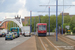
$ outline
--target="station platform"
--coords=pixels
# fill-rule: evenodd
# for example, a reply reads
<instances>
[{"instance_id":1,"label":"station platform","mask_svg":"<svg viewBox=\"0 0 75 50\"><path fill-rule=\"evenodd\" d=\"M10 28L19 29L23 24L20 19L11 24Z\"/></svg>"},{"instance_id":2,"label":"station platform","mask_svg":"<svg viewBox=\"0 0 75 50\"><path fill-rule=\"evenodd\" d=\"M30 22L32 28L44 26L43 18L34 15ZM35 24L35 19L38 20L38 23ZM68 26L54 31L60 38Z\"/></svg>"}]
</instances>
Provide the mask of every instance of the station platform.
<instances>
[{"instance_id":1,"label":"station platform","mask_svg":"<svg viewBox=\"0 0 75 50\"><path fill-rule=\"evenodd\" d=\"M19 45L11 49L12 50L37 50L36 43L35 36L32 36L31 38Z\"/></svg>"}]
</instances>

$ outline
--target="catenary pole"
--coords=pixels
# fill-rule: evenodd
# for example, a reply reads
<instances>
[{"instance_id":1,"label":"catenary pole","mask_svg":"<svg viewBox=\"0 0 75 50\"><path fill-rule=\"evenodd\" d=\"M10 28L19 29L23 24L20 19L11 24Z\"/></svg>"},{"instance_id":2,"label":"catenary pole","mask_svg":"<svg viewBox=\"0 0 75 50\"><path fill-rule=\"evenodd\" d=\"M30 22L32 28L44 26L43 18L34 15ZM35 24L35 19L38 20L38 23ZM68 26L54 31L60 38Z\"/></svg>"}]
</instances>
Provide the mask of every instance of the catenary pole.
<instances>
[{"instance_id":1,"label":"catenary pole","mask_svg":"<svg viewBox=\"0 0 75 50\"><path fill-rule=\"evenodd\" d=\"M39 16L39 24L40 22L40 14Z\"/></svg>"},{"instance_id":2,"label":"catenary pole","mask_svg":"<svg viewBox=\"0 0 75 50\"><path fill-rule=\"evenodd\" d=\"M64 22L64 0L63 1L63 24Z\"/></svg>"},{"instance_id":3,"label":"catenary pole","mask_svg":"<svg viewBox=\"0 0 75 50\"><path fill-rule=\"evenodd\" d=\"M50 34L50 6L49 8L49 36Z\"/></svg>"},{"instance_id":4,"label":"catenary pole","mask_svg":"<svg viewBox=\"0 0 75 50\"><path fill-rule=\"evenodd\" d=\"M58 0L56 0L56 41L58 41L58 33L57 35L58 31L57 29L58 23L57 25L58 21L57 23L58 18L57 20L58 14Z\"/></svg>"},{"instance_id":5,"label":"catenary pole","mask_svg":"<svg viewBox=\"0 0 75 50\"><path fill-rule=\"evenodd\" d=\"M32 30L32 26L31 22L32 20L31 19L32 15L32 11L30 11L30 34Z\"/></svg>"},{"instance_id":6,"label":"catenary pole","mask_svg":"<svg viewBox=\"0 0 75 50\"><path fill-rule=\"evenodd\" d=\"M62 13L62 36L63 34L63 11Z\"/></svg>"},{"instance_id":7,"label":"catenary pole","mask_svg":"<svg viewBox=\"0 0 75 50\"><path fill-rule=\"evenodd\" d=\"M34 18L34 36L35 34L35 16Z\"/></svg>"}]
</instances>

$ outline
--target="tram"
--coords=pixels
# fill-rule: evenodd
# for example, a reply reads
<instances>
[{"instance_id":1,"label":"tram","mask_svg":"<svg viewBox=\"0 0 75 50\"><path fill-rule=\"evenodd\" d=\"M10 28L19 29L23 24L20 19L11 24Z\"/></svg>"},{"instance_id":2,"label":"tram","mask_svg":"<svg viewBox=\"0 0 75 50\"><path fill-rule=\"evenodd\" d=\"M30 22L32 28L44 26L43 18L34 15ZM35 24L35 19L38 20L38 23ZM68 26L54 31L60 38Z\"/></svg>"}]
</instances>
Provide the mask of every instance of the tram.
<instances>
[{"instance_id":1,"label":"tram","mask_svg":"<svg viewBox=\"0 0 75 50\"><path fill-rule=\"evenodd\" d=\"M37 31L38 36L46 36L47 32L47 23L37 23L36 27L38 28L36 29Z\"/></svg>"}]
</instances>

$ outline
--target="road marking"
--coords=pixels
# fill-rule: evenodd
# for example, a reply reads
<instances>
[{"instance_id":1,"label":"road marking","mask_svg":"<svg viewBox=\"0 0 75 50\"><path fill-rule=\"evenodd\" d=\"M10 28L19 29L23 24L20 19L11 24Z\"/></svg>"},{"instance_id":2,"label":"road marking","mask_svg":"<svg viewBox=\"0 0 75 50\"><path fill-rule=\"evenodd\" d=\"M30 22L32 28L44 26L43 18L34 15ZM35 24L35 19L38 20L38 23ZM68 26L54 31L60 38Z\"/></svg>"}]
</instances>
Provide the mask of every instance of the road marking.
<instances>
[{"instance_id":1,"label":"road marking","mask_svg":"<svg viewBox=\"0 0 75 50\"><path fill-rule=\"evenodd\" d=\"M50 43L58 50L59 50L54 44L50 42L51 41L46 38L47 40L48 42L49 40L49 44Z\"/></svg>"},{"instance_id":2,"label":"road marking","mask_svg":"<svg viewBox=\"0 0 75 50\"><path fill-rule=\"evenodd\" d=\"M6 44L15 44L21 41L7 41Z\"/></svg>"},{"instance_id":3,"label":"road marking","mask_svg":"<svg viewBox=\"0 0 75 50\"><path fill-rule=\"evenodd\" d=\"M39 38L45 50L47 50L42 41L41 38Z\"/></svg>"}]
</instances>

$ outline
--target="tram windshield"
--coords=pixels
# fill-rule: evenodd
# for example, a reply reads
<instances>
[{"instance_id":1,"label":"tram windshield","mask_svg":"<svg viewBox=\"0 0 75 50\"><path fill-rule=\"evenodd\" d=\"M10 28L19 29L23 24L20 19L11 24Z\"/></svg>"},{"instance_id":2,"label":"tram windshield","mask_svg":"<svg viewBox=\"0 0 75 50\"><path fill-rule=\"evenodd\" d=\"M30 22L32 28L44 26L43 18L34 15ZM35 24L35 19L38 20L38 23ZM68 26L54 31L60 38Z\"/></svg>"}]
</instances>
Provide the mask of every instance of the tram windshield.
<instances>
[{"instance_id":1,"label":"tram windshield","mask_svg":"<svg viewBox=\"0 0 75 50\"><path fill-rule=\"evenodd\" d=\"M39 30L46 30L46 26L44 25L39 25Z\"/></svg>"}]
</instances>

